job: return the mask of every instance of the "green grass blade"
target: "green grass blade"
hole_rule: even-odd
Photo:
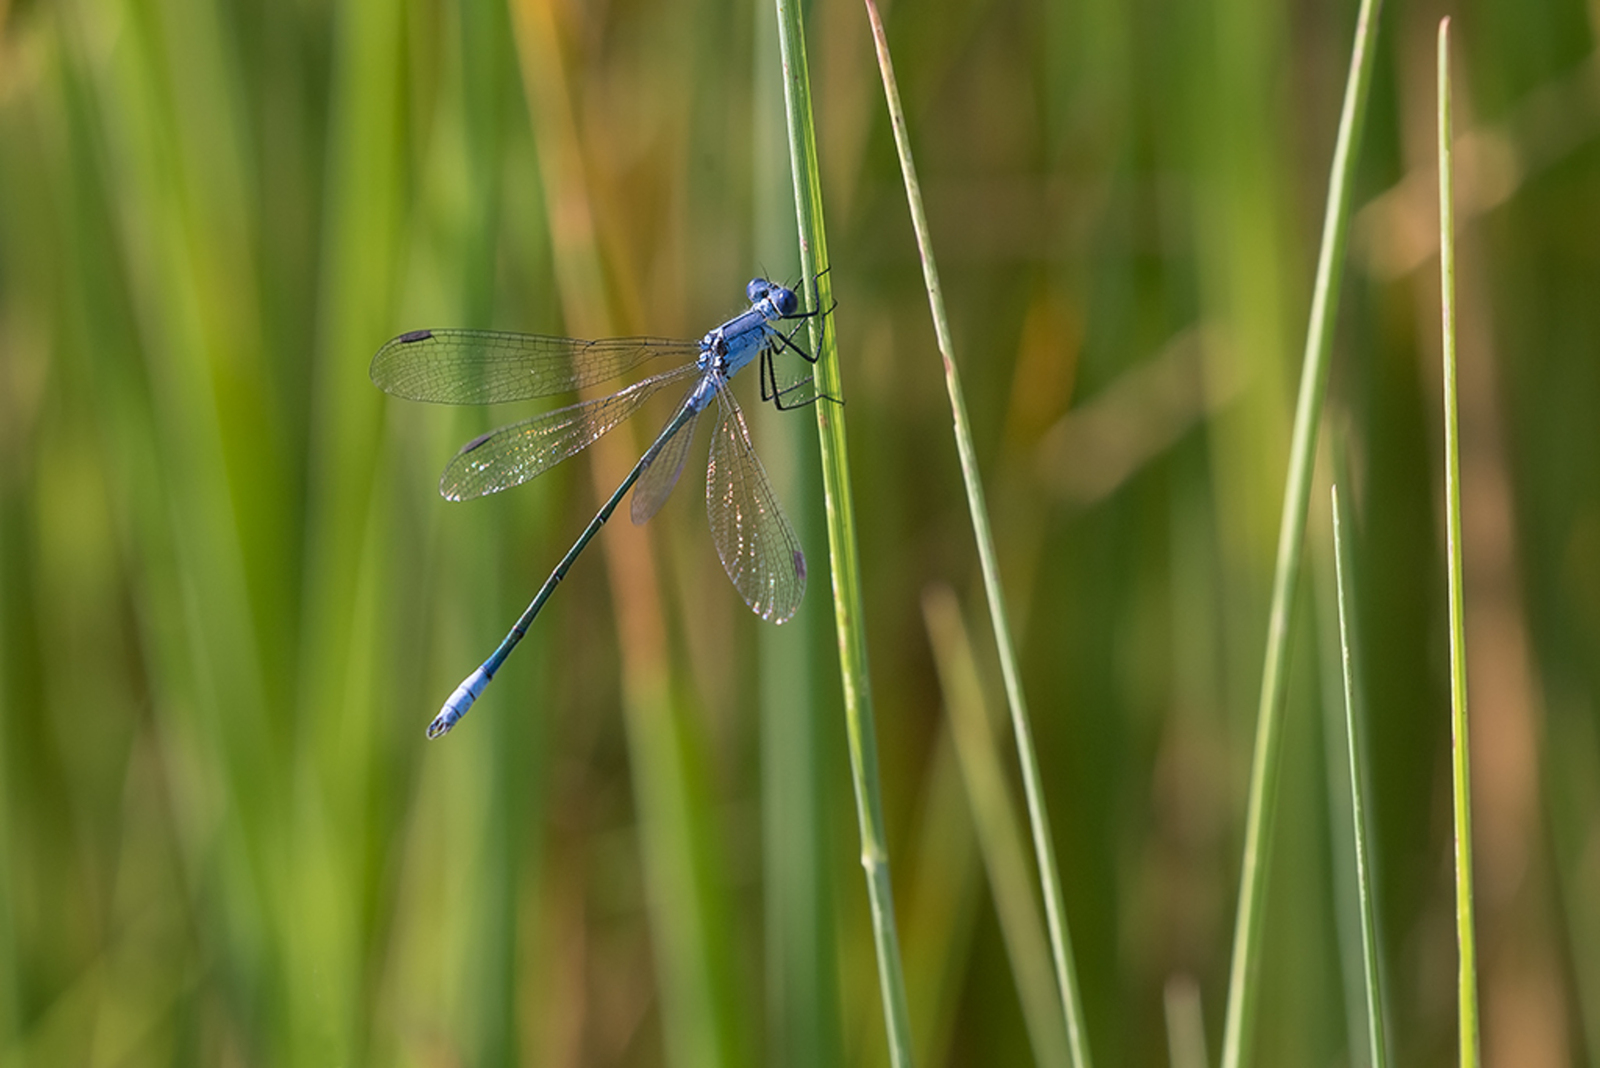
[[[1070,1064],[1069,1046],[1059,1017],[1050,961],[1044,952],[1045,933],[1029,889],[1029,873],[1020,830],[1006,788],[1002,760],[996,747],[971,644],[954,594],[947,586],[937,585],[925,591],[923,609],[976,832],[1036,1062],[1045,1068]]]
[[[1473,895],[1468,722],[1464,628],[1455,303],[1454,212],[1449,57],[1449,18],[1441,20],[1438,33],[1438,100],[1440,251],[1443,381],[1452,725],[1452,783],[1457,934],[1459,955],[1458,996],[1460,1063],[1466,1068],[1479,1064],[1479,1037]]]
[[[1245,1062],[1245,1040],[1253,1029],[1268,854],[1281,761],[1282,719],[1287,684],[1288,640],[1323,400],[1327,386],[1329,359],[1349,226],[1350,192],[1365,114],[1381,0],[1361,0],[1333,160],[1301,377],[1279,534],[1252,769],[1222,1055],[1222,1068],[1240,1068]]]
[[[836,858],[827,845],[827,788],[832,720],[819,712],[830,708],[815,673],[825,657],[825,611],[805,605],[785,627],[759,627],[764,948],[767,993],[766,1062],[771,1068],[822,1068],[844,1061],[839,1035],[837,975],[830,903]],[[752,144],[755,261],[781,277],[795,277],[799,266],[792,231],[784,215],[793,190],[788,177],[786,132],[774,119],[783,109],[783,90],[775,11],[768,0],[753,3]],[[747,413],[759,425],[764,464],[804,545],[821,544],[822,533],[815,466],[815,423],[763,403]]]
[[[1090,1066],[1081,1006],[1056,861],[1029,718],[1021,686],[984,494],[958,371],[923,202],[912,156],[906,124],[881,18],[872,0],[865,0],[921,260],[938,346],[942,357],[959,458],[1018,754],[1044,903],[1061,1009],[1074,1063],[1081,1068]]]
[[[1333,542],[1317,540],[1307,547],[1313,554],[1317,619],[1317,676],[1320,693],[1329,860],[1328,881],[1337,957],[1345,1041],[1353,1066],[1368,1068],[1364,1052],[1368,1046],[1368,1021],[1358,864],[1351,844],[1357,834],[1349,776],[1350,752],[1345,710],[1347,695],[1343,680],[1337,577]],[[1349,485],[1348,473],[1338,461],[1344,434],[1335,431],[1318,464],[1333,460],[1333,485]],[[1355,677],[1348,691],[1357,716],[1362,715],[1360,678]],[[1352,649],[1359,644],[1358,620],[1350,620],[1348,641]],[[1333,516],[1314,512],[1309,522],[1332,528]]]
[[[1351,811],[1361,926],[1370,1064],[1375,1068],[1386,1068],[1383,1013],[1377,950],[1374,897],[1369,861],[1361,756],[1364,751],[1358,738],[1354,700],[1355,686],[1347,605],[1352,598],[1347,594],[1352,582],[1349,551],[1341,535],[1343,525],[1342,504],[1336,484],[1330,490],[1345,723],[1351,797]]]
[[[911,1064],[909,1024],[883,820],[860,579],[859,559],[842,406],[824,401],[816,404],[837,634],[850,756],[858,819],[891,1060],[897,1067]],[[823,309],[832,306],[832,279],[825,273],[828,263],[808,71],[800,12],[792,0],[777,0],[780,46],[783,60],[785,97],[803,279],[819,278],[817,298]],[[811,339],[819,358],[815,373],[819,392],[833,398],[843,398],[835,329],[819,329],[814,321]]]
[[[1205,1042],[1203,1017],[1198,983],[1190,975],[1175,975],[1166,982],[1163,993],[1164,1013],[1167,1027],[1169,1060],[1171,1068],[1207,1068],[1207,1052]]]

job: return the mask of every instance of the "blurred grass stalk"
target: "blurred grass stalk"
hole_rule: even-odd
[[[1048,1068],[1072,1064],[1067,1037],[1056,1010],[1057,994],[1051,974],[1051,965],[1042,948],[1046,940],[1029,888],[1029,875],[1019,827],[1008,795],[1002,761],[995,741],[974,655],[955,594],[947,585],[937,584],[924,591],[923,609],[952,731],[955,748],[1006,949],[1037,1065]]]
[[[723,958],[725,909],[716,904],[704,799],[695,788],[689,740],[675,701],[659,589],[646,531],[629,523],[613,524],[603,540],[616,616],[629,761],[639,817],[641,849],[668,1064],[710,1068],[739,1061],[744,1013]],[[592,337],[615,334],[605,281],[604,254],[595,223],[583,141],[563,50],[559,11],[547,0],[520,0],[512,9],[519,66],[533,126],[546,201],[557,282],[569,332]],[[590,450],[594,493],[603,500],[640,453],[634,429],[626,425],[597,440]]]
[[[1465,657],[1456,340],[1453,172],[1449,54],[1449,17],[1439,23],[1437,48],[1440,259],[1448,586],[1450,630],[1452,781],[1457,936],[1459,957],[1458,990],[1459,1057],[1462,1068],[1472,1068],[1479,1063],[1479,1035],[1473,895],[1468,710]]]
[[[909,1022],[884,829],[857,546],[844,425],[839,405],[823,399],[816,404],[837,634],[852,774],[891,1062],[898,1068],[912,1063]],[[800,10],[792,0],[776,0],[780,49],[782,55],[787,122],[800,245],[802,281],[815,279],[818,308],[832,308],[832,301],[808,70]],[[814,371],[818,394],[843,399],[836,340],[824,317],[813,321],[810,333],[812,350],[819,358]]]
[[[1199,986],[1193,977],[1187,974],[1177,974],[1168,979],[1163,988],[1163,1009],[1167,1029],[1169,1062],[1170,1068],[1207,1068],[1207,1054]]]
[[[956,443],[1018,754],[1048,926],[1050,944],[1062,1014],[1074,1065],[1084,1068],[1090,1064],[1055,855],[1027,709],[1021,687],[984,495],[968,419],[929,231],[904,116],[882,20],[872,0],[865,1],[929,299],[930,310],[944,368]]]
[[[1353,570],[1342,530],[1345,525],[1337,483],[1330,488],[1331,514],[1346,750],[1348,761],[1351,818],[1360,919],[1368,1046],[1371,1068],[1386,1068],[1387,1061],[1380,985],[1374,896],[1369,862],[1368,833],[1361,762],[1365,751],[1358,737],[1355,696],[1355,678],[1348,606],[1352,601]]]
[[[1252,769],[1221,1063],[1224,1068],[1243,1068],[1246,1038],[1252,1031],[1258,999],[1257,979],[1270,841],[1281,765],[1282,721],[1287,689],[1288,641],[1316,451],[1349,226],[1351,187],[1366,109],[1381,0],[1362,0],[1356,23],[1353,48],[1333,158],[1297,404],[1279,534]]]
[[[145,440],[108,438],[110,454],[153,452],[162,476],[118,503],[132,514],[130,556],[164,562],[151,570],[146,596],[164,607],[146,617],[157,743],[170,772],[190,887],[215,885],[221,906],[200,925],[240,970],[298,978],[256,990],[264,1059],[284,1064],[360,1059],[363,1042],[353,1009],[359,998],[358,930],[352,908],[358,859],[335,848],[331,830],[359,819],[336,780],[319,774],[327,721],[286,722],[273,715],[293,653],[277,644],[293,604],[270,537],[288,509],[284,496],[269,364],[264,358],[258,293],[244,89],[215,11],[203,7],[181,20],[169,12],[127,12],[126,31],[104,55],[94,49],[103,12],[78,5],[60,14],[69,72],[94,150],[79,172],[104,180],[114,246],[129,290],[147,389],[104,400],[106,424]],[[320,440],[330,480],[354,472],[350,512],[364,508],[372,451],[372,401],[348,411],[349,454]],[[385,186],[364,191],[366,209],[345,216],[369,256],[392,236]],[[341,307],[358,323],[385,294],[386,273],[369,265]],[[353,28],[339,69],[354,71],[387,26]],[[113,983],[100,1008],[102,1022],[129,1012],[144,983]],[[321,513],[354,556],[364,521],[342,510]],[[345,558],[326,595],[338,610],[348,607],[356,568]],[[337,684],[311,692],[314,712],[349,690]],[[334,649],[330,659],[343,658],[349,619],[341,610]],[[356,126],[381,141],[387,126],[360,121]],[[344,116],[353,117],[366,102],[351,93]],[[322,338],[333,346],[343,330],[328,323]],[[363,772],[346,770],[344,782],[359,787]],[[352,134],[348,144],[382,150]],[[223,997],[243,997],[237,983]],[[104,247],[82,250],[98,260]]]

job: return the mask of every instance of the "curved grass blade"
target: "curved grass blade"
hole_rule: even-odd
[[[1349,225],[1351,189],[1370,86],[1381,0],[1361,0],[1333,157],[1303,359],[1279,531],[1253,754],[1222,1048],[1221,1068],[1242,1068],[1259,998],[1259,962],[1266,878],[1281,761],[1283,711],[1287,686],[1289,635],[1309,500],[1316,444],[1328,379],[1328,369]]]
[[[700,372],[691,364],[644,380],[613,394],[565,407],[495,430],[467,443],[447,465],[440,479],[440,492],[446,499],[461,501],[494,493],[526,482],[592,444],[636,412],[643,403],[665,386]]]
[[[779,624],[791,619],[803,598],[806,576],[805,560],[798,539],[782,509],[750,441],[747,426],[736,401],[726,389],[717,390],[720,418],[713,436],[707,472],[707,507],[714,543],[730,580],[752,610],[763,619]]]
[[[638,337],[591,340],[484,330],[451,329],[411,331],[387,341],[373,358],[369,371],[372,381],[388,394],[415,401],[455,404],[483,404],[549,397],[610,380],[652,359],[668,355],[692,360],[700,354],[698,342],[654,337]]]

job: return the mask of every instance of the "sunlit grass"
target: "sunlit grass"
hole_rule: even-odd
[[[1454,173],[1452,162],[1452,125],[1449,18],[1439,23],[1437,51],[1441,337],[1444,426],[1446,548],[1450,633],[1451,777],[1458,987],[1457,996],[1459,1063],[1465,1068],[1473,1068],[1480,1063],[1476,934],[1475,930],[1471,788],[1462,556],[1461,491],[1456,339]]]

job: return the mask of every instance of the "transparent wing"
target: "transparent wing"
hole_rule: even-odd
[[[738,592],[759,617],[779,624],[794,615],[803,596],[806,574],[804,557],[795,534],[780,507],[765,472],[752,446],[742,412],[728,390],[718,390],[720,417],[712,439],[707,475],[707,504],[712,535],[721,561]]]
[[[492,331],[450,329],[413,331],[391,339],[375,354],[370,369],[371,380],[387,393],[409,400],[461,404],[483,404],[551,396],[610,380],[658,356],[673,356],[691,360],[701,352],[698,342],[650,337],[616,338],[597,341]]]
[[[536,417],[498,429],[467,443],[445,468],[440,481],[440,494],[450,500],[464,500],[504,490],[533,478],[585,448],[633,414],[649,398],[665,386],[699,372],[692,364],[641,381],[611,395],[548,412]]]
[[[631,505],[631,517],[634,524],[643,525],[659,511],[679,479],[692,444],[700,413],[696,412],[660,450],[645,468],[633,490]]]

